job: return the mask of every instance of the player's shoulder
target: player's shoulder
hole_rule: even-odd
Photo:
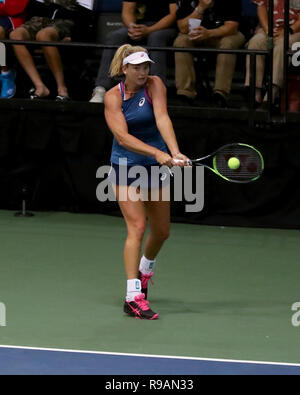
[[[166,87],[161,78],[157,76],[149,76],[148,81],[148,90],[151,97],[151,98],[159,96],[165,96],[166,94]]]
[[[164,84],[162,80],[159,76],[150,76],[148,77],[147,86],[149,91],[158,90],[164,90],[166,89]]]
[[[153,75],[151,76],[149,76],[148,79],[148,85],[155,84],[163,84],[162,80],[159,76]]]
[[[122,100],[121,96],[120,91],[119,85],[116,85],[105,93],[104,100],[105,105],[116,105],[121,104]]]

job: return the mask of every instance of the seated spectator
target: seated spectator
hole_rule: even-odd
[[[272,95],[273,103],[279,96],[280,90],[283,86],[284,81],[283,70],[284,58],[283,54],[284,48],[284,0],[274,1],[274,32],[273,30],[274,40],[273,67],[273,90]],[[268,50],[268,0],[251,0],[258,6],[257,10],[259,22],[255,35],[251,38],[248,44],[248,49],[255,50]],[[263,83],[265,67],[265,56],[261,55],[262,56],[256,56],[256,93],[255,98],[257,106],[262,103],[261,108],[266,110],[268,107],[268,97],[267,93],[263,96]],[[289,23],[290,21],[289,34],[289,41],[291,47],[293,43],[300,41],[300,4],[299,0],[291,0],[290,4]],[[246,69],[246,78],[245,85],[250,86],[250,63],[249,56],[247,56]]]
[[[5,39],[13,29],[18,28],[25,20],[25,11],[28,4],[30,0],[0,0],[0,39]],[[16,90],[15,79],[15,70],[9,70],[5,65],[1,71],[0,80],[1,86],[1,98],[12,98],[15,94]]]
[[[77,21],[80,16],[79,6],[76,0],[35,0],[43,4],[40,15],[35,16],[10,33],[10,38],[14,40],[60,41],[70,41]],[[26,46],[20,45],[15,45],[14,49],[17,59],[31,80],[34,86],[30,91],[30,99],[39,99],[48,97],[50,94],[48,87],[44,84],[40,75],[36,67],[32,56]],[[63,67],[60,54],[57,48],[48,46],[42,48],[47,63],[55,79],[57,86],[57,92],[56,101],[62,101],[69,100],[68,90],[65,83]]]
[[[237,49],[241,47],[245,40],[244,36],[238,29],[241,16],[241,4],[240,0],[178,0],[177,23],[180,32],[174,43],[174,47],[182,47],[189,48],[202,47],[224,49]],[[194,54],[187,52],[175,52],[175,71],[177,94],[181,96],[182,101],[189,103],[195,99],[197,94],[196,87],[196,78],[194,62]],[[234,73],[236,61],[236,55],[226,54],[218,54],[217,59],[214,90],[213,98],[216,106],[228,107],[228,96],[231,90],[232,80]],[[201,20],[201,26],[195,28],[189,31],[189,18],[193,18]]]
[[[121,45],[127,43],[138,45],[144,45],[156,47],[160,47],[170,45],[176,36],[177,30],[175,25],[176,19],[176,0],[160,0],[162,1],[143,0],[138,2],[135,0],[123,0],[122,19],[125,26],[109,34],[106,40],[106,45]],[[105,91],[112,87],[113,82],[109,76],[109,69],[115,50],[103,50],[103,53],[92,98],[89,102],[98,103],[103,103]],[[167,54],[163,51],[151,51],[150,55],[155,63],[151,67],[151,73],[160,76],[166,85],[167,63]]]

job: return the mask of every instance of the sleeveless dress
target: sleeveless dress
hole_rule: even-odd
[[[128,133],[132,135],[145,143],[154,147],[164,152],[168,152],[167,147],[156,125],[152,102],[147,90],[144,86],[133,96],[126,100],[124,84],[122,81],[119,85],[122,101],[122,111],[126,120],[128,128]],[[151,175],[151,167],[156,166],[160,166],[155,158],[133,152],[119,145],[114,137],[110,161],[115,172],[115,183],[118,185],[129,185],[141,175],[131,176],[129,173],[132,167],[142,166],[147,173],[148,187],[158,187],[157,182],[153,183]],[[120,182],[120,174],[124,174],[126,172],[127,177]]]

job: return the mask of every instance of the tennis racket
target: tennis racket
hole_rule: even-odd
[[[189,160],[188,164],[194,166],[204,166],[212,171],[219,176],[226,180],[226,181],[238,183],[248,183],[257,180],[261,175],[264,169],[264,162],[262,154],[254,147],[243,143],[233,143],[222,146],[214,152],[206,156],[197,159]],[[182,160],[175,159],[175,162],[182,162]]]

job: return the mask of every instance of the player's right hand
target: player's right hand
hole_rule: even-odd
[[[156,153],[155,158],[160,165],[164,165],[170,167],[174,166],[173,165],[173,159],[169,154],[159,150]]]

